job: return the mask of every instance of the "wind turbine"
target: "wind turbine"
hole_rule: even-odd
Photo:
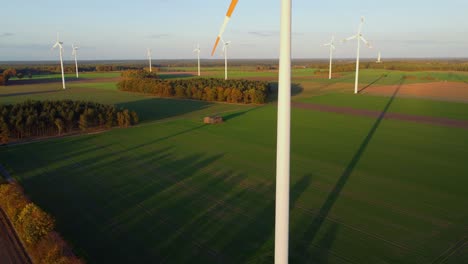
[[[52,48],[55,49],[57,47],[59,47],[60,61],[61,65],[62,81],[63,89],[66,89],[65,84],[64,70],[63,63],[63,42],[60,42],[59,39],[59,33],[57,33],[57,40],[56,42]]]
[[[197,54],[198,62],[198,76],[200,76],[201,75],[200,70],[200,55],[201,51],[199,45],[198,43],[196,50],[195,48],[193,52]]]
[[[378,54],[378,58],[376,62],[377,63],[381,63],[381,53],[379,50]]]
[[[360,45],[362,40],[369,48],[372,48],[370,44],[362,35],[362,27],[364,23],[365,18],[363,17],[361,17],[361,23],[360,23],[357,35],[355,35],[343,40],[343,42],[349,41],[355,39],[357,39],[357,51],[356,68],[355,87],[354,93],[357,94],[358,92],[359,69],[360,55]]]
[[[73,55],[75,60],[76,74],[76,78],[79,78],[79,72],[77,60],[77,50],[80,48],[78,47],[73,44],[72,45],[72,55]]]
[[[149,71],[152,72],[152,50],[149,48],[147,48],[147,56],[149,60]]]
[[[332,67],[333,53],[336,48],[334,43],[335,39],[335,37],[333,36],[330,43],[324,44],[324,46],[330,47],[330,57],[329,74],[329,79],[333,78],[332,77]]]
[[[228,46],[230,45],[231,41],[224,42],[224,41],[221,37],[221,41],[223,42],[223,49],[222,49],[224,54],[225,60],[225,80],[229,79],[228,78],[227,65],[227,56]]]
[[[292,0],[281,0],[280,44],[279,69],[278,104],[277,138],[276,181],[275,220],[275,264],[288,264],[289,229],[290,177],[290,129],[291,95],[291,8]],[[231,4],[226,15],[226,17],[213,49],[212,54],[213,55],[226,26],[238,1],[239,0],[232,0]]]

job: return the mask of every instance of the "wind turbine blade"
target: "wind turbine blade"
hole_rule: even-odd
[[[364,37],[360,36],[360,39],[365,43],[367,47],[372,48],[371,44],[367,41]]]
[[[341,41],[344,42],[349,41],[357,38],[359,36],[355,35],[353,36],[352,36]]]
[[[55,49],[59,44],[59,42],[56,42],[55,45],[54,44],[52,48]]]
[[[219,43],[220,39],[219,35],[216,40],[215,44],[212,50],[211,56],[213,56]]]
[[[238,0],[232,0],[227,12],[223,23],[220,30],[214,46],[212,52],[212,56],[213,56],[216,50],[216,48],[219,42],[219,40],[222,36],[229,21],[233,13],[238,2]]]

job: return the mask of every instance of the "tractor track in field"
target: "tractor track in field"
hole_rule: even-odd
[[[182,188],[186,189],[190,193],[198,195],[211,202],[215,206],[209,207],[215,209],[218,206],[223,206],[227,209],[235,213],[243,216],[251,220],[255,220],[255,217],[251,216],[246,213],[244,209],[234,206],[228,203],[223,199],[215,198],[210,195],[203,193],[199,188],[189,185],[182,180],[175,180],[171,177],[173,174],[169,173],[160,175],[165,178],[164,179],[174,185],[182,186]],[[310,215],[317,217],[323,217],[329,221],[337,223],[357,232],[381,241],[391,245],[409,252],[412,252],[417,255],[422,256],[422,252],[412,249],[407,246],[401,244],[387,239],[379,235],[366,231],[354,226],[345,223],[339,220],[329,216],[325,216],[319,215],[319,210],[312,210],[308,209],[299,202],[297,202],[295,207]],[[253,184],[242,190],[251,190],[256,191],[254,187],[257,187]],[[270,202],[274,202],[274,200],[268,198]],[[222,256],[219,251],[217,256]],[[116,152],[107,146],[110,150]],[[129,155],[133,155],[130,151]],[[213,252],[217,252],[215,249]],[[265,195],[258,193],[263,196]]]
[[[188,190],[189,193],[199,195],[205,200],[210,201],[212,205],[205,211],[208,212],[215,210],[219,207],[223,207],[233,212],[251,220],[255,220],[255,218],[244,211],[246,209],[234,206],[226,201],[227,200],[217,198],[205,193],[201,189],[184,182],[185,179],[178,180],[173,178],[174,173],[166,173],[164,174],[160,174],[165,182],[180,186],[184,189]],[[297,208],[311,215],[318,217],[323,217],[333,222],[341,224],[346,227],[368,236],[404,250],[412,252],[418,255],[422,255],[417,251],[413,250],[404,245],[388,240],[383,237],[344,223],[336,219],[329,216],[319,216],[317,211],[308,209],[299,202],[295,204]],[[218,260],[227,258],[222,253],[212,248],[203,241],[199,241],[189,235],[184,235],[182,231],[179,235],[191,243],[196,247],[204,251],[209,255]],[[113,148],[109,146],[100,146],[108,149],[124,160],[132,156],[138,159],[138,155],[131,151],[117,151]],[[251,190],[259,192],[254,188],[258,186],[254,183],[251,184],[245,184],[241,191],[246,190]],[[138,204],[138,208],[142,209],[147,215],[155,216],[152,212],[142,204],[143,201]],[[168,226],[174,226],[168,218],[160,217],[161,222]],[[145,176],[153,182],[159,185],[164,183],[150,177]],[[111,224],[112,228],[120,229],[118,223]],[[133,194],[123,195],[122,198],[126,199]],[[78,161],[73,163],[78,167],[82,167]],[[128,148],[121,144],[119,144],[123,149]],[[274,202],[275,201],[269,198],[270,202]],[[148,169],[148,171],[154,171],[154,169]],[[126,155],[121,153],[127,153],[127,158]],[[72,157],[69,158],[73,161]]]
[[[6,215],[0,207],[0,263],[5,264],[33,264],[30,258],[19,239],[11,223]]]
[[[342,191],[342,195],[353,200],[361,202],[376,207],[382,207],[387,208],[399,214],[411,217],[418,218],[440,227],[446,227],[452,223],[442,220],[434,219],[428,216],[416,213],[416,212],[406,210],[392,204],[384,202],[370,201],[357,194],[353,192],[346,191]],[[327,184],[326,186],[319,182],[309,188],[321,191],[325,191],[329,192],[333,189]]]
[[[391,113],[385,112],[383,118],[384,119],[405,121],[424,124],[428,124],[447,127],[453,127],[457,128],[468,129],[468,120],[460,120],[445,118],[434,117],[415,115],[396,113]],[[369,110],[350,108],[352,107],[342,107],[308,103],[296,102],[292,102],[292,107],[300,109],[312,110],[322,112],[333,113],[357,116],[379,118],[384,113],[380,111]]]
[[[216,198],[204,193],[198,188],[190,185],[185,182],[185,179],[178,180],[173,178],[174,173],[168,173],[164,174],[160,174],[165,182],[169,182],[174,186],[180,186],[191,194],[200,195],[203,199],[211,202],[213,204],[205,211],[207,212],[215,210],[219,206],[223,207],[235,213],[251,220],[255,220],[255,218],[247,213],[242,208],[234,206],[228,203],[223,199]],[[308,209],[299,202],[297,202],[295,207],[310,215],[318,217],[324,217],[328,220],[342,225],[361,234],[368,236],[386,243],[399,248],[416,254],[422,256],[419,252],[415,251],[404,245],[388,240],[383,237],[350,225],[329,216],[324,216],[318,215],[318,210],[312,210]],[[188,241],[198,248],[205,251],[216,260],[225,259],[223,260],[229,259],[218,251],[212,248],[204,242],[180,233],[180,236]],[[163,224],[173,227],[175,224],[165,217],[164,219],[160,219]],[[150,210],[140,203],[138,205],[145,213],[145,214],[153,216]],[[251,184],[246,186],[243,190],[252,190],[256,192],[256,184]],[[101,146],[108,149],[114,153],[122,153],[121,151],[117,151],[109,146]],[[162,183],[154,179],[147,177],[153,182],[159,185]],[[110,224],[115,228],[120,229],[118,223]],[[127,151],[128,155],[137,157],[133,152]],[[121,196],[125,199],[133,194]],[[121,158],[125,159],[122,154],[118,154]],[[75,163],[78,167],[82,166],[77,162],[76,162]],[[274,202],[275,201],[269,198],[270,202]]]
[[[452,246],[446,250],[433,261],[432,260],[432,264],[439,264],[443,263],[454,254],[466,246],[468,246],[468,237],[466,234],[464,237],[457,242]]]

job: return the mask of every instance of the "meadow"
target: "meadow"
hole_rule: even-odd
[[[95,75],[83,82],[70,82],[66,91],[60,91],[60,83],[45,83],[0,87],[0,103],[12,103],[32,99],[66,99],[89,100],[121,106],[137,111],[141,118],[141,125],[127,129],[114,129],[105,133],[64,138],[0,148],[0,161],[22,185],[32,200],[56,217],[59,231],[89,263],[271,263],[273,258],[276,130],[276,105],[273,97],[267,105],[239,105],[159,98],[117,91],[113,74]],[[463,263],[468,261],[467,241],[468,195],[466,191],[468,170],[468,134],[466,129],[387,119],[382,115],[376,118],[292,108],[290,263]],[[468,103],[416,98],[352,94],[353,73],[341,73],[338,79],[330,80],[311,77],[315,69],[296,69],[293,74],[296,87],[293,98],[295,102],[445,118],[468,121]],[[392,84],[426,82],[423,78],[429,76],[431,81],[467,82],[467,74],[442,72],[406,72],[375,70],[364,70],[361,79],[361,87]],[[244,72],[236,68],[230,76],[275,81],[276,72]],[[224,116],[224,124],[212,126],[202,124],[202,117],[214,114]],[[214,70],[204,76],[220,77],[222,73]],[[162,73],[163,78],[173,78],[170,74]],[[404,79],[408,75],[420,77]]]

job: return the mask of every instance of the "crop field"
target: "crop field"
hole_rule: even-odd
[[[67,99],[88,100],[120,106],[137,111],[142,121],[140,125],[126,129],[114,129],[105,133],[85,135],[0,147],[0,161],[21,184],[30,198],[56,218],[59,232],[71,243],[78,254],[90,263],[273,263],[276,138],[276,106],[274,94],[267,105],[241,105],[161,98],[118,91],[116,85],[117,73],[84,75],[84,81],[69,82],[67,90],[61,91],[59,82],[43,82],[2,87],[0,91],[0,104],[20,102],[26,100]],[[429,92],[420,96],[399,95],[406,85],[420,84],[431,85],[431,89],[454,83],[468,88],[468,74],[444,72],[407,72],[363,69],[360,84],[363,94],[352,95],[354,74],[346,72],[331,80],[314,76],[314,69],[296,69],[293,73],[293,92],[291,165],[290,263],[468,263],[468,177],[468,96],[438,99]],[[238,67],[229,74],[234,78],[248,78],[275,82],[276,72],[243,71]],[[459,127],[386,117],[397,114],[457,122]],[[179,74],[161,72],[162,78],[192,78],[192,68],[178,68]],[[208,115],[222,115],[226,122],[218,125],[203,125],[202,118]],[[371,93],[374,87],[390,86],[391,93]],[[223,73],[215,69],[204,73],[203,77],[222,77]],[[377,115],[350,114],[346,109],[366,110]]]

